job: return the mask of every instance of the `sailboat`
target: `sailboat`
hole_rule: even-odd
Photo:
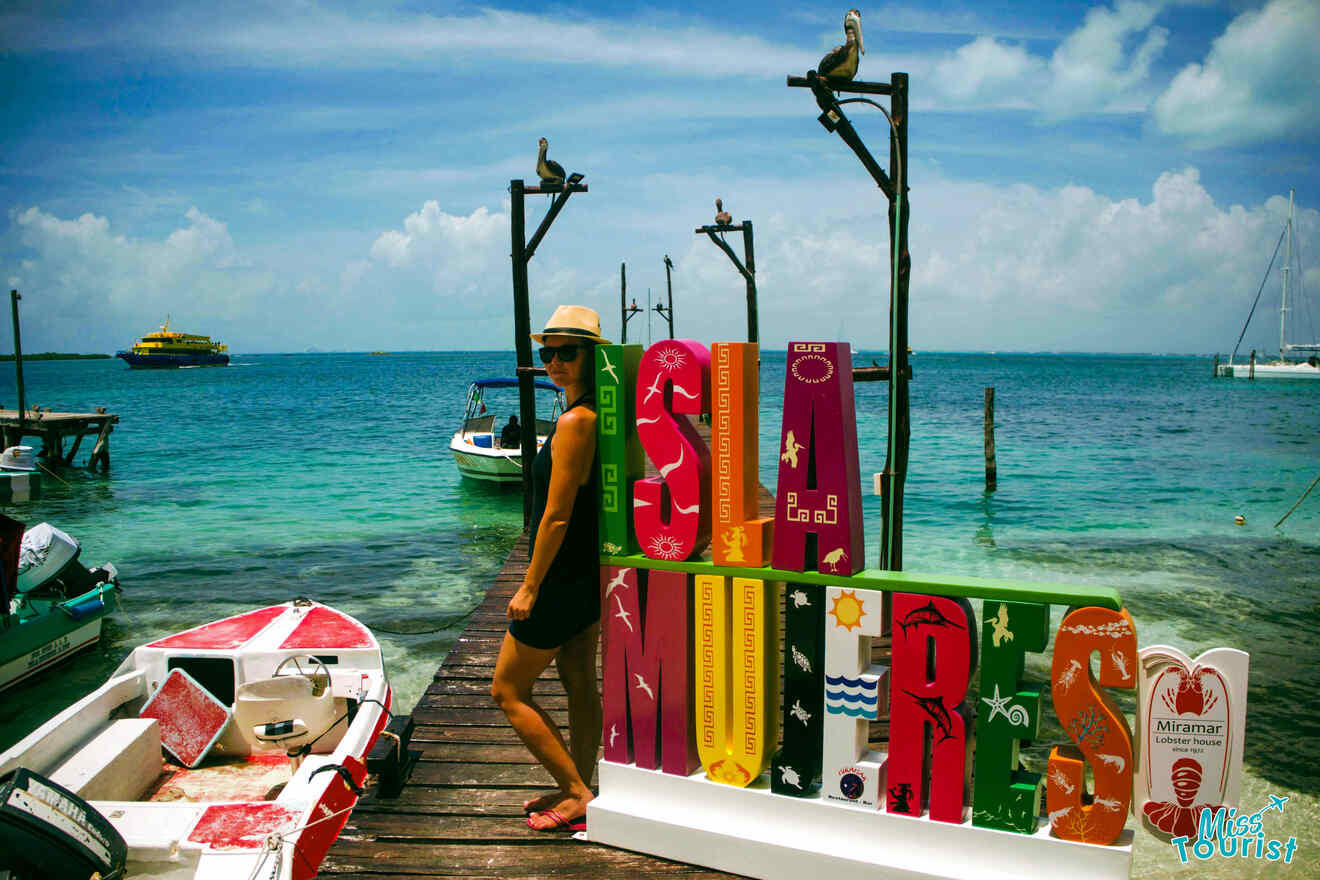
[[[1286,342],[1286,325],[1289,308],[1289,283],[1293,254],[1294,191],[1290,188],[1288,220],[1284,232],[1287,243],[1286,260],[1281,270],[1282,282],[1279,333],[1279,359],[1272,362],[1260,362],[1256,360],[1254,350],[1246,363],[1236,363],[1237,347],[1225,365],[1216,363],[1214,375],[1218,377],[1257,379],[1320,379],[1320,342],[1290,344]],[[1302,360],[1287,360],[1290,353],[1306,358]],[[1244,325],[1242,336],[1247,331]]]

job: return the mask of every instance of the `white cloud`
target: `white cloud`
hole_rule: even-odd
[[[1046,68],[1043,60],[1030,54],[1024,47],[1008,44],[991,37],[980,37],[940,59],[934,66],[934,86],[941,93],[959,103],[1004,104],[1006,94],[1009,101],[1028,102],[1035,98],[1024,86],[1031,80],[1039,81]]]
[[[22,262],[23,271],[11,283],[25,292],[25,337],[30,338],[35,350],[104,351],[123,346],[170,315],[185,323],[204,318],[226,323],[250,316],[271,287],[268,273],[243,267],[225,224],[192,207],[186,214],[187,223],[159,240],[131,238],[114,232],[109,219],[89,213],[66,221],[35,206],[11,213],[12,234],[31,255]]]
[[[1214,42],[1203,64],[1190,64],[1181,71],[1154,104],[1154,117],[1160,129],[1206,146],[1243,144],[1299,133],[1314,134],[1320,131],[1316,93],[1320,80],[1320,5],[1313,0],[1272,0],[1264,8],[1240,14]]]
[[[929,75],[932,88],[944,100],[934,105],[941,109],[971,106],[1037,110],[1056,120],[1097,112],[1142,112],[1147,106],[1151,67],[1167,44],[1168,31],[1152,23],[1168,3],[1121,0],[1112,7],[1095,7],[1088,12],[1081,26],[1066,36],[1049,57],[1032,54],[1027,47],[984,34],[953,51],[943,53],[918,70]]]
[[[916,350],[952,349],[1227,352],[1236,338],[1286,215],[1287,201],[1278,195],[1257,206],[1218,206],[1192,168],[1162,173],[1145,199],[1116,199],[1086,187],[999,186],[953,179],[920,166],[913,170],[911,341]],[[25,292],[25,337],[35,350],[114,350],[173,313],[175,325],[221,337],[237,350],[509,348],[511,339],[508,204],[452,214],[429,200],[335,263],[319,253],[314,271],[301,273],[280,251],[261,257],[235,243],[221,221],[191,210],[187,224],[157,240],[117,233],[108,219],[89,214],[66,220],[34,207],[15,213],[13,227],[27,252],[12,284]],[[655,303],[665,294],[662,255],[672,253],[677,332],[707,341],[745,337],[744,283],[723,253],[690,230],[713,211],[706,194],[721,193],[736,219],[755,219],[761,339],[775,349],[792,339],[846,338],[863,348],[883,347],[887,326],[889,269],[884,198],[848,177],[793,181],[748,181],[735,189],[713,177],[661,174],[631,180],[626,205],[593,190],[598,203],[568,206],[531,265],[533,323],[544,318],[557,302],[584,303],[600,310],[608,336],[618,333],[619,261],[628,261],[629,293],[644,304],[649,287]],[[1246,346],[1266,350],[1277,337],[1277,274],[1268,286]],[[1320,253],[1320,214],[1308,208],[1298,213],[1297,235],[1302,254]],[[662,322],[648,314],[630,325],[631,339],[645,338],[647,321]],[[528,204],[529,235],[544,208],[534,200]],[[1320,271],[1306,274],[1307,290],[1320,290]],[[729,242],[742,255],[740,235]]]
[[[1161,27],[1152,27],[1153,20],[1166,4],[1162,2],[1146,3],[1133,0],[1121,0],[1112,8],[1094,8],[1089,11],[1082,26],[1067,37],[1052,54],[1049,66],[1052,77],[1042,98],[1043,106],[1056,116],[1068,116],[1117,105],[1133,89],[1143,84],[1149,75],[1151,64],[1167,45],[1168,31]],[[1142,42],[1134,49],[1128,52],[1124,45],[1139,34]]]

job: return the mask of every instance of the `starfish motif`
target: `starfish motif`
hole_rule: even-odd
[[[1012,723],[1009,713],[1006,707],[1012,698],[1007,696],[1003,697],[1000,696],[998,684],[996,682],[993,697],[985,697],[981,699],[990,706],[990,714],[987,719],[987,723],[994,720],[997,715],[1002,715]]]

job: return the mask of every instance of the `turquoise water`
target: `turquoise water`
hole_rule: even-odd
[[[1292,795],[1284,814],[1266,821],[1270,837],[1299,837],[1297,864],[1211,861],[1179,869],[1169,847],[1139,832],[1133,875],[1304,876],[1320,862],[1320,772],[1309,750],[1320,731],[1313,709],[1320,684],[1320,649],[1312,635],[1320,618],[1320,489],[1278,529],[1272,527],[1320,472],[1320,386],[1210,379],[1210,359],[1175,357],[917,354],[912,392],[912,450],[905,511],[905,566],[907,570],[1115,586],[1135,615],[1141,645],[1172,644],[1192,655],[1224,644],[1252,652],[1243,806],[1255,811],[1270,792]],[[45,481],[43,499],[5,511],[29,524],[47,520],[82,540],[84,562],[117,564],[126,597],[99,650],[5,694],[0,703],[0,747],[7,746],[108,675],[134,644],[228,614],[304,594],[334,605],[374,627],[384,647],[399,706],[414,704],[522,529],[519,494],[460,481],[447,450],[471,378],[511,374],[511,353],[447,352],[394,354],[238,355],[230,368],[132,372],[117,360],[25,363],[27,402],[60,411],[103,406],[122,417],[111,443],[110,475],[71,469]],[[856,385],[869,565],[877,561],[881,517],[869,476],[884,466],[887,401],[883,382]],[[774,485],[784,354],[765,353],[761,437],[762,482]],[[982,416],[984,387],[995,386],[999,489],[985,493]],[[0,368],[0,403],[15,403],[12,370]],[[1031,667],[1042,679],[1049,674],[1044,654]],[[1065,741],[1056,725],[1040,742]],[[1028,761],[1044,761],[1044,745],[1028,752]]]

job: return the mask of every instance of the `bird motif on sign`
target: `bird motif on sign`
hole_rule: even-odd
[[[824,56],[818,65],[817,72],[820,77],[831,80],[850,81],[856,76],[860,57],[864,52],[859,10],[851,9],[846,13],[844,21],[845,43],[836,47]]]
[[[618,611],[614,616],[624,622],[630,632],[635,631],[630,620],[630,613],[625,609],[619,596],[615,596],[616,602],[618,607]]]
[[[619,734],[616,723],[611,725],[609,742],[608,747],[613,749],[615,740]]]
[[[717,212],[715,216],[715,224],[727,226],[732,224],[732,219],[731,214],[723,209],[722,200],[718,198],[715,201]]]
[[[626,576],[633,569],[620,569],[615,576],[607,585],[605,596],[607,599],[613,591],[619,587],[626,586],[625,581]]]
[[[564,183],[565,173],[563,166],[556,162],[547,158],[548,140],[543,137],[539,139],[539,149],[536,167],[536,172],[542,185],[559,185]]]
[[[634,674],[636,681],[635,687],[645,692],[647,696],[653,700],[655,699],[653,691],[642,675],[635,673]]]
[[[784,451],[781,455],[781,460],[789,463],[794,470],[798,467],[798,453],[806,447],[796,441],[793,430],[789,430],[784,441]]]

